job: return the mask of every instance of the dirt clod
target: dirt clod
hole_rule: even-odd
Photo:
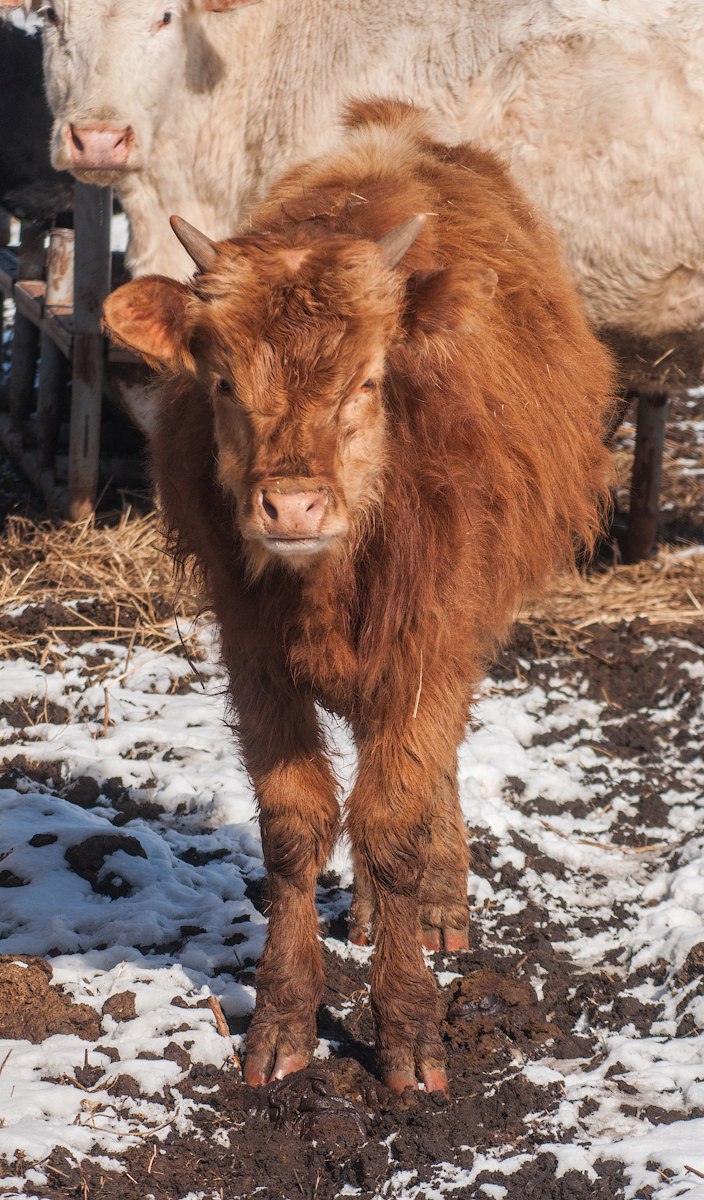
[[[127,835],[118,835],[100,834],[91,837],[76,845],[68,848],[65,853],[65,857],[74,872],[88,881],[95,892],[115,899],[131,894],[132,888],[130,882],[118,873],[104,870],[106,858],[118,851],[122,851],[129,855],[147,859],[147,854],[138,839]]]
[[[2,869],[0,872],[0,888],[13,888],[26,886],[28,881],[18,876],[12,871],[8,869]]]
[[[187,1051],[173,1041],[169,1043],[164,1051],[164,1059],[172,1061],[176,1063],[182,1071],[189,1071],[191,1064],[191,1058]]]
[[[29,841],[29,845],[35,848],[42,848],[49,845],[55,844],[58,839],[56,834],[50,833],[36,833]]]
[[[18,956],[0,956],[0,1037],[22,1039],[38,1044],[54,1034],[71,1034],[89,1041],[95,1041],[100,1035],[100,1021],[97,1013],[89,1006],[75,1003],[58,987],[51,985],[52,967],[42,958]]]
[[[88,776],[80,776],[67,785],[63,791],[63,795],[66,799],[80,807],[87,809],[95,806],[100,795],[100,786],[96,780]]]
[[[700,979],[704,974],[704,942],[699,942],[689,952],[680,972],[680,978],[681,982],[686,983]]]
[[[134,992],[130,990],[116,993],[105,1001],[102,1007],[102,1012],[103,1016],[109,1016],[118,1021],[129,1021],[135,1019],[137,1015],[135,1002],[137,997]]]

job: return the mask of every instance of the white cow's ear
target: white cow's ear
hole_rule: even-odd
[[[194,364],[188,346],[187,303],[191,292],[186,285],[165,277],[157,276],[146,276],[124,285],[109,295],[105,302],[103,312],[105,331],[114,342],[139,354],[145,361],[158,370],[193,370]]]

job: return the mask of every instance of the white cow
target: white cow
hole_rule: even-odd
[[[593,321],[653,334],[704,322],[704,0],[384,0],[266,0],[252,4],[221,0],[43,0],[46,88],[54,115],[53,164],[87,181],[114,184],[130,221],[129,270],[184,275],[190,268],[168,227],[168,214],[178,213],[216,239],[233,232],[273,179],[291,162],[327,150],[336,136],[339,113],[346,98],[376,94],[410,99],[434,112],[442,138],[476,141],[506,157],[520,182],[563,235],[570,263]]]

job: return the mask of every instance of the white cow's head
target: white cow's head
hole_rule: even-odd
[[[126,172],[143,169],[149,160],[153,141],[165,116],[172,111],[170,105],[188,105],[189,91],[200,91],[223,67],[209,43],[197,36],[196,23],[203,12],[227,12],[257,0],[29,0],[44,18],[44,60],[47,96],[55,118],[51,149],[54,168],[69,171],[85,182],[105,185],[119,182]]]

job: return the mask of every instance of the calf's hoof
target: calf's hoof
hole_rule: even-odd
[[[379,1049],[378,1060],[383,1081],[392,1093],[400,1094],[408,1088],[417,1089],[420,1080],[428,1093],[440,1093],[449,1098],[450,1090],[445,1064],[445,1058],[437,1024],[429,1015],[425,1020],[421,1019],[407,1024],[408,1041],[400,1042],[397,1038],[398,1027],[379,1025]]]
[[[468,926],[461,928],[454,928],[447,926],[436,927],[423,924],[421,928],[421,940],[425,949],[436,952],[444,949],[447,952],[456,952],[469,949],[469,931]]]
[[[243,1069],[243,1079],[246,1084],[253,1087],[260,1087],[285,1077],[308,1066],[311,1059],[316,1040],[314,1032],[304,1031],[297,1032],[284,1018],[258,1021],[255,1014],[247,1036],[246,1054]]]
[[[419,906],[419,915],[422,945],[429,951],[438,951],[455,952],[469,949],[469,915],[466,897],[463,889],[455,900],[451,894],[437,896],[426,893]]]
[[[421,939],[423,947],[428,950],[435,952],[444,950],[449,953],[469,950],[469,924],[458,928],[446,923],[438,925],[422,922],[421,927]],[[370,924],[350,923],[348,937],[350,942],[356,945],[364,947],[373,945],[374,939]]]
[[[450,1094],[449,1082],[446,1071],[442,1066],[434,1065],[428,1065],[419,1067],[420,1078],[427,1093],[439,1093],[449,1098]],[[396,1095],[400,1095],[408,1088],[417,1089],[418,1083],[415,1069],[407,1067],[387,1069],[383,1074],[383,1081],[390,1091]]]
[[[248,1053],[244,1064],[243,1073],[244,1082],[250,1087],[260,1087],[277,1080],[281,1080],[291,1074],[308,1066],[310,1061],[309,1057],[297,1054],[279,1054],[274,1057],[265,1052]]]
[[[368,926],[359,924],[351,924],[349,929],[348,938],[350,942],[356,945],[364,947],[373,944],[373,939]]]

